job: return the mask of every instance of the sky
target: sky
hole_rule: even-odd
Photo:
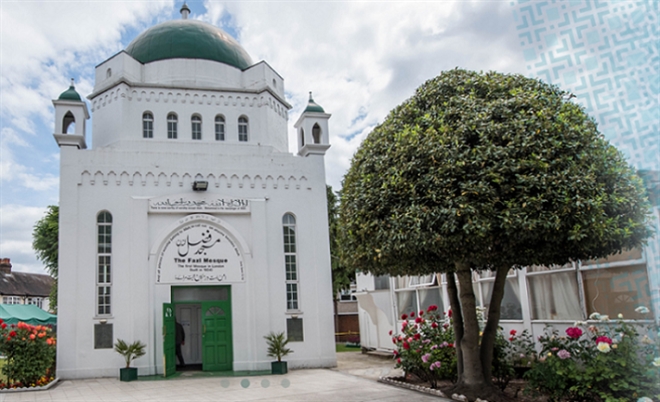
[[[237,39],[255,62],[265,60],[284,78],[287,101],[293,106],[289,113],[289,150],[294,153],[295,133],[292,126],[306,105],[309,91],[313,91],[315,101],[330,114],[330,149],[325,156],[327,183],[337,190],[358,146],[370,131],[385,118],[390,110],[410,97],[418,86],[446,70],[455,68],[525,74],[568,86],[578,94],[578,98],[597,117],[607,131],[643,169],[657,152],[658,118],[657,114],[659,81],[653,81],[654,74],[660,76],[657,42],[658,9],[655,0],[629,1],[552,0],[432,1],[193,1],[188,1],[192,17],[218,26]],[[139,33],[160,22],[180,18],[181,1],[111,1],[12,1],[0,0],[0,258],[10,258],[16,271],[44,273],[31,247],[33,225],[43,216],[47,206],[59,204],[59,149],[53,138],[54,114],[52,103],[74,78],[77,91],[85,97],[92,92],[94,67],[126,47]],[[630,27],[651,27],[651,33],[623,42]],[[616,80],[613,72],[622,69],[633,74],[608,86],[602,80]],[[624,66],[610,69],[607,51],[616,53]],[[618,89],[626,90],[627,107],[608,101],[619,95]],[[580,57],[582,43],[593,47],[591,61]],[[638,115],[622,112],[636,101],[642,106]],[[646,142],[637,140],[633,149],[629,134],[637,139],[641,131]],[[625,119],[629,131],[616,127]],[[641,51],[637,64],[628,61]],[[88,121],[87,137],[90,144],[91,125]],[[614,47],[626,45],[623,54]],[[583,28],[585,18],[591,21]]]

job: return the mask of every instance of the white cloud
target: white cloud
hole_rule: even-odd
[[[37,260],[36,255],[32,249],[32,230],[37,221],[45,215],[46,209],[42,207],[27,207],[19,205],[2,205],[0,208],[0,257],[5,258],[10,258],[13,266],[12,270],[24,272],[45,273],[42,263]]]
[[[240,35],[239,41],[255,60],[265,60],[285,78],[285,86],[293,107],[290,116],[289,138],[291,152],[296,149],[295,133],[292,126],[306,105],[308,91],[313,90],[315,101],[333,115],[330,121],[332,147],[326,157],[328,183],[337,188],[359,143],[374,126],[382,121],[390,110],[412,95],[415,89],[425,81],[438,75],[441,71],[458,67],[479,70],[519,71],[524,65],[517,41],[510,6],[505,2],[477,2],[455,1],[421,2],[267,2],[234,2],[223,4],[207,2],[208,14],[205,18],[217,24],[226,20],[226,13],[231,13],[231,21]]]

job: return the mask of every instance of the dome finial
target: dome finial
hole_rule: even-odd
[[[74,88],[74,78],[71,78],[71,83],[70,88]]]
[[[309,91],[309,102],[313,102],[312,91]]]
[[[182,16],[182,19],[188,19],[188,15],[190,14],[190,10],[185,1],[180,11]]]

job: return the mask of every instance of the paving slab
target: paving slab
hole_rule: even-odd
[[[391,359],[363,354],[359,352],[338,352],[338,367],[331,369],[314,369],[292,370],[286,375],[264,375],[245,377],[187,377],[183,376],[170,380],[121,382],[115,378],[103,378],[76,380],[64,380],[48,390],[16,393],[0,393],[0,402],[41,401],[105,401],[109,402],[138,401],[285,401],[374,402],[378,401],[435,402],[448,401],[445,399],[380,383],[376,381],[382,375],[401,375],[393,367],[393,363]]]

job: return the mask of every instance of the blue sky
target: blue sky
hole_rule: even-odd
[[[476,70],[492,70],[536,76],[573,91],[595,116],[610,139],[623,149],[637,167],[657,169],[658,113],[659,82],[652,77],[660,75],[658,53],[658,1],[569,1],[555,0],[477,1],[459,0],[455,1],[336,2],[314,1],[188,1],[192,16],[221,27],[237,39],[256,62],[264,59],[285,79],[286,98],[293,106],[289,116],[290,150],[295,144],[292,126],[306,104],[308,91],[313,91],[315,100],[333,115],[330,121],[330,149],[326,156],[327,183],[338,189],[355,150],[375,125],[382,121],[391,109],[412,95],[415,88],[444,70],[458,67]],[[30,245],[33,224],[43,215],[46,206],[58,203],[59,150],[53,138],[54,119],[52,103],[74,78],[78,92],[85,96],[91,92],[95,66],[126,47],[136,35],[159,22],[180,18],[181,1],[0,1],[0,257],[11,258],[15,271],[44,272]],[[88,144],[92,124],[88,122]]]

